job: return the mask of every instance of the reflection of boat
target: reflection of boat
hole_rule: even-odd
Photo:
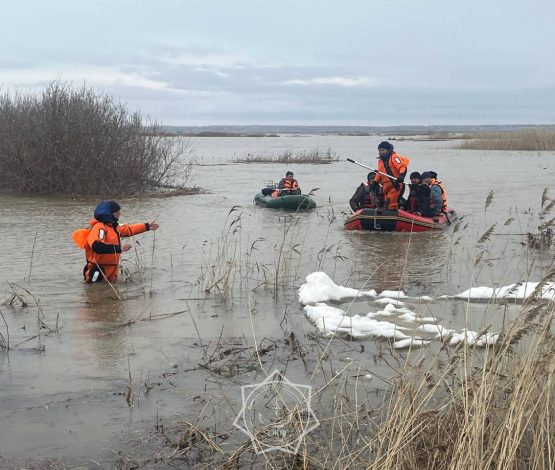
[[[450,209],[433,217],[427,217],[419,216],[403,210],[379,209],[361,209],[347,219],[344,226],[345,230],[391,231],[402,232],[419,232],[437,230],[441,230],[448,226],[454,221],[458,219],[458,217],[454,210]]]
[[[276,209],[291,209],[295,210],[300,209],[312,209],[316,207],[316,202],[310,196],[301,194],[295,195],[285,195],[277,197],[272,197],[271,194],[266,195],[260,192],[255,195],[254,200],[255,204],[265,207]]]

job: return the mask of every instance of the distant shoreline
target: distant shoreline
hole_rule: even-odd
[[[284,126],[262,125],[234,126],[161,126],[162,134],[169,137],[176,136],[201,137],[278,137],[283,134],[316,135],[368,136],[377,135],[413,136],[418,135],[432,135],[436,138],[440,135],[448,139],[453,138],[453,134],[493,132],[511,132],[527,130],[537,130],[541,129],[555,131],[555,124],[531,125],[508,125],[444,125],[422,126]]]

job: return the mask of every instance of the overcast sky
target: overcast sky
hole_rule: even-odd
[[[133,109],[169,125],[253,124],[358,125],[555,123],[555,0],[297,0],[16,0],[0,0],[3,21],[0,30],[0,90],[37,91],[56,79],[92,86],[109,92]]]

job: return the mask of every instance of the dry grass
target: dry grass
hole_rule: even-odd
[[[322,151],[318,148],[307,151],[300,151],[294,154],[291,150],[287,150],[276,156],[272,156],[249,154],[243,158],[238,158],[233,160],[234,163],[273,163],[296,164],[328,164],[334,162],[339,161],[339,156],[329,148],[325,151]]]
[[[302,256],[308,232],[303,227],[302,223],[304,219],[295,212],[283,216],[279,233],[273,246],[273,262],[261,261],[258,255],[259,245],[264,242],[271,241],[264,238],[251,239],[243,233],[242,222],[242,213],[234,206],[227,215],[221,234],[217,239],[209,244],[205,242],[206,252],[203,247],[204,258],[201,266],[202,272],[196,285],[203,290],[199,294],[215,294],[223,301],[231,300],[236,289],[271,289],[275,297],[280,289],[294,287],[298,279]],[[323,266],[325,260],[321,260],[319,266]],[[321,252],[318,257],[326,257]],[[336,263],[338,258],[333,257]]]
[[[555,150],[555,130],[539,129],[528,129],[530,130],[466,134],[461,138],[465,140],[459,144],[461,149],[487,150],[542,151],[551,151]]]
[[[454,351],[443,346],[433,357],[426,357],[424,352],[393,353],[402,364],[388,380],[376,377],[367,380],[368,371],[351,361],[346,364],[338,363],[330,340],[308,336],[302,340],[293,335],[286,341],[264,341],[253,346],[241,341],[231,345],[218,344],[207,349],[205,368],[211,371],[214,380],[235,383],[253,374],[268,373],[274,361],[283,364],[302,357],[308,362],[308,370],[313,370],[311,404],[320,425],[302,438],[297,454],[274,451],[258,454],[249,438],[229,425],[229,416],[235,417],[238,411],[227,398],[210,398],[196,418],[167,427],[159,425],[148,440],[155,441],[156,455],[149,454],[135,461],[137,468],[144,468],[155,462],[178,466],[184,464],[204,469],[238,469],[255,468],[278,469],[378,469],[383,470],[485,468],[555,468],[555,337],[552,333],[555,304],[531,299],[524,305],[517,319],[505,332],[496,346],[480,349],[462,345]],[[297,423],[292,429],[300,429],[307,413],[301,408],[292,406],[278,422]],[[256,430],[253,440],[262,443],[268,440],[268,425]],[[377,380],[385,385],[378,395]]]
[[[523,304],[515,321],[504,328],[496,345],[479,348],[464,343],[455,350],[443,344],[435,353],[429,350],[411,351],[403,354],[392,350],[388,341],[377,340],[377,357],[385,362],[389,351],[391,361],[398,364],[388,378],[367,379],[369,372],[352,360],[344,364],[345,352],[353,356],[361,345],[334,337],[327,339],[309,334],[302,338],[285,331],[286,343],[271,341],[252,346],[240,343],[232,347],[215,346],[202,367],[210,371],[215,380],[245,381],[254,374],[268,375],[274,365],[302,359],[305,371],[314,371],[309,381],[313,386],[311,406],[321,425],[304,436],[298,452],[294,455],[281,452],[257,453],[252,441],[232,428],[221,415],[236,416],[237,410],[227,396],[216,403],[207,403],[200,415],[182,426],[166,449],[156,455],[157,461],[172,462],[177,465],[182,461],[197,468],[240,469],[246,468],[289,469],[367,469],[396,470],[400,469],[517,468],[555,468],[555,338],[552,326],[555,315],[555,303],[541,300],[542,287],[553,280],[555,273],[550,271],[541,281],[537,289]],[[484,251],[494,232],[494,224],[480,236],[476,246],[478,252]],[[305,415],[295,406],[279,422],[296,422]],[[540,212],[541,220],[546,220],[552,202],[545,191]],[[265,442],[269,435],[265,426],[253,438]],[[319,254],[319,264],[330,250],[325,247]],[[491,194],[485,204],[486,212],[492,201]],[[487,327],[480,334],[487,334]]]

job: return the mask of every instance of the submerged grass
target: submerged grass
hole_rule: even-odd
[[[422,351],[402,354],[385,348],[383,352],[401,363],[389,379],[374,377],[354,360],[339,362],[347,349],[353,356],[359,347],[356,343],[341,343],[345,347],[337,348],[337,341],[309,335],[302,339],[290,332],[287,340],[274,341],[264,340],[257,346],[240,341],[231,346],[219,344],[210,349],[205,367],[214,379],[223,383],[259,381],[271,370],[272,364],[282,365],[301,358],[313,372],[311,405],[320,425],[302,437],[297,452],[287,453],[276,451],[257,453],[252,441],[267,442],[269,424],[256,429],[252,440],[233,428],[228,421],[237,415],[238,409],[229,398],[211,397],[198,416],[167,427],[158,427],[150,438],[161,440],[157,453],[135,462],[138,469],[155,462],[173,465],[188,464],[196,468],[241,469],[245,468],[342,469],[358,468],[392,470],[402,469],[515,468],[555,468],[555,337],[552,333],[555,304],[533,300],[522,306],[520,314],[496,345],[480,349],[463,345],[454,351],[443,347],[430,357]],[[280,421],[300,430],[307,415],[301,406],[282,410]]]
[[[550,271],[540,282],[535,292],[521,306],[515,321],[505,325],[497,343],[480,348],[463,343],[456,349],[440,344],[434,353],[433,348],[403,352],[394,351],[389,341],[377,340],[375,360],[393,364],[389,378],[379,377],[346,355],[365,354],[363,344],[333,336],[326,338],[310,333],[302,337],[292,331],[284,331],[284,340],[262,339],[251,344],[242,340],[231,345],[219,342],[216,346],[206,347],[202,366],[224,390],[226,383],[257,383],[275,368],[286,371],[292,361],[301,360],[313,387],[310,403],[321,425],[302,437],[298,451],[291,454],[273,451],[260,454],[251,440],[233,428],[230,421],[239,412],[237,400],[227,396],[210,398],[199,415],[164,429],[160,451],[136,463],[139,467],[155,461],[176,465],[184,464],[199,468],[238,469],[246,468],[337,469],[365,468],[370,469],[555,468],[555,337],[552,326],[555,315],[555,304],[541,299],[542,288],[555,277]],[[302,252],[303,243],[297,244],[295,237],[288,238],[296,226],[293,219],[285,223],[281,241],[276,244],[276,261],[266,286],[278,290],[277,278],[286,279],[292,268],[283,268],[286,253]],[[215,270],[211,281],[235,276],[239,271],[239,257],[219,247],[220,267]],[[478,272],[485,256],[496,225],[492,224],[478,239],[472,261]],[[299,420],[306,418],[306,410],[295,407],[283,411],[280,420],[300,429]],[[253,256],[258,239],[250,244],[249,265],[243,268],[242,284],[248,272],[256,279],[263,270]],[[322,269],[332,247],[325,246],[317,255],[318,268]],[[254,442],[267,440],[269,429],[263,425],[254,435]],[[240,225],[238,215],[235,222],[226,224],[225,234],[238,234]],[[551,200],[544,193],[541,215],[546,219]],[[485,212],[492,203],[491,194],[485,204]],[[230,297],[234,283],[227,282]],[[487,326],[479,334],[487,334]]]

